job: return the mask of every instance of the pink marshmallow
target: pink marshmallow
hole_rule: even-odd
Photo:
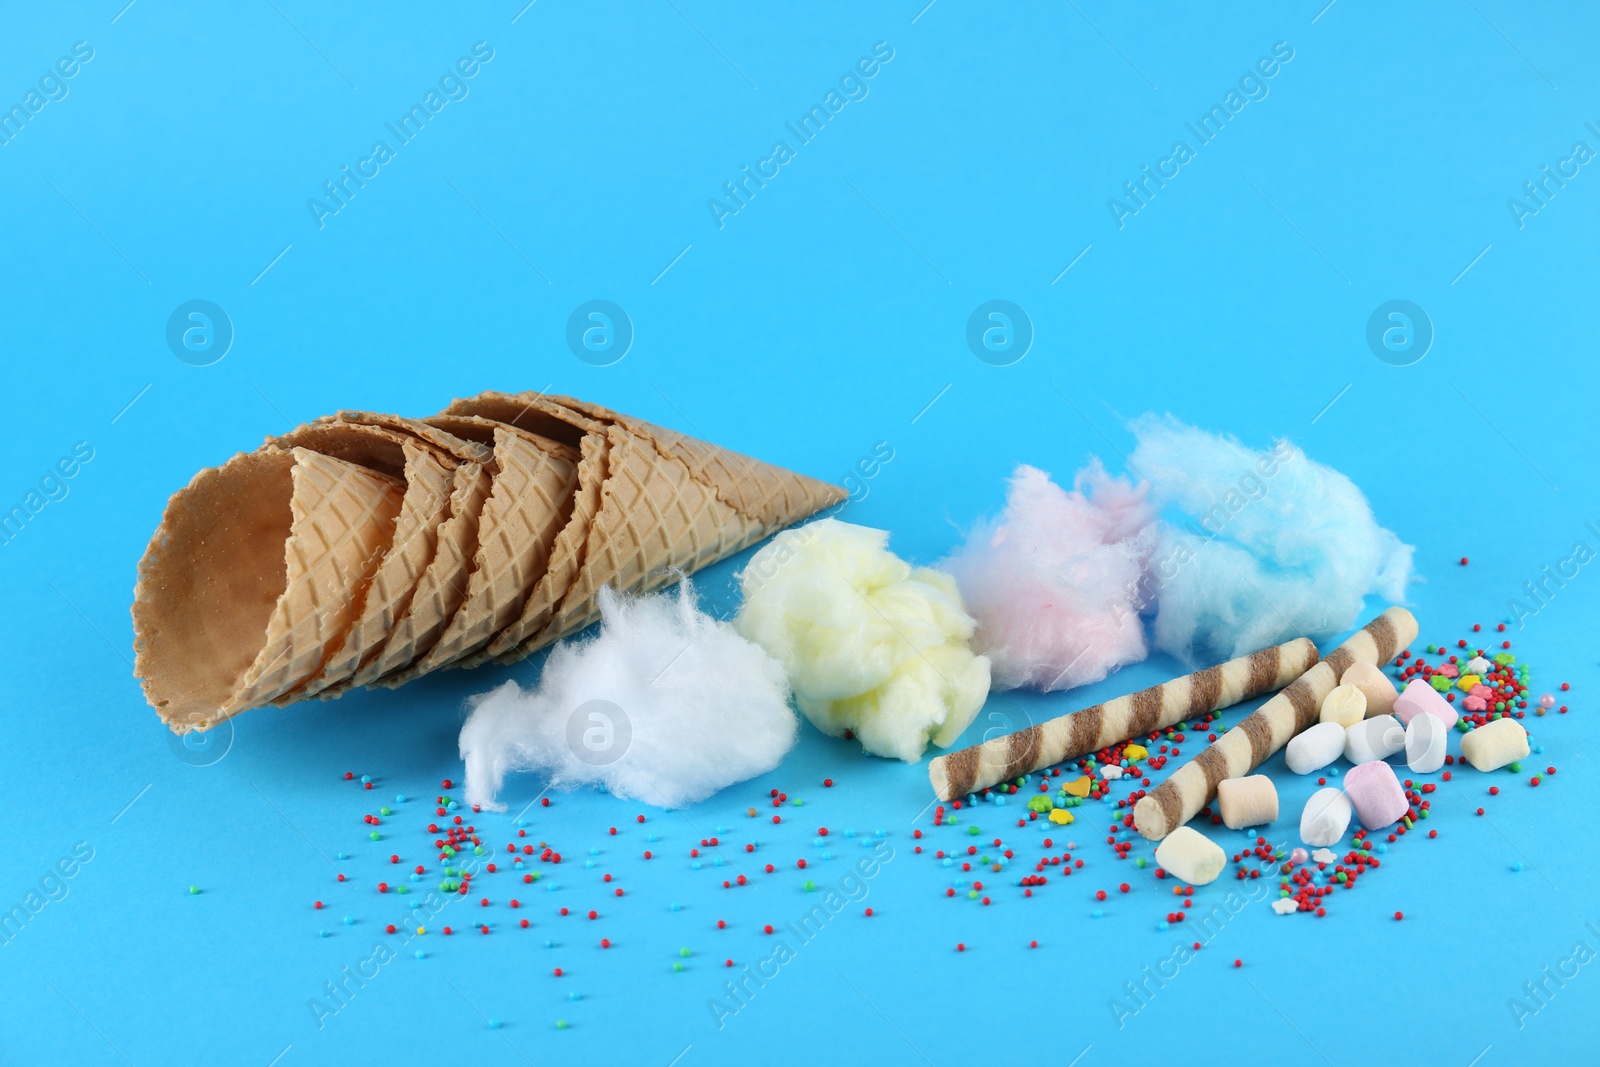
[[[1450,703],[1426,682],[1419,679],[1410,682],[1395,701],[1393,714],[1405,725],[1416,715],[1422,713],[1432,714],[1443,720],[1447,727],[1454,726],[1459,716]]]
[[[1409,805],[1402,788],[1391,766],[1383,760],[1374,760],[1356,766],[1345,774],[1343,787],[1364,827],[1374,830],[1393,824],[1406,814]]]

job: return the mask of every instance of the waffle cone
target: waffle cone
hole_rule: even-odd
[[[531,589],[546,572],[554,542],[570,516],[577,479],[577,454],[569,447],[498,423],[494,430],[496,472],[480,518],[478,542],[466,598],[433,648],[411,667],[381,682],[392,687],[474,653],[488,645],[498,632],[518,618]]]
[[[133,611],[137,675],[151,704],[176,733],[206,729],[242,710],[271,701],[316,674],[355,618],[354,606],[391,543],[404,492],[394,478],[300,447],[238,455],[222,467],[203,471],[172,498],[141,563]]]
[[[141,566],[134,608],[138,676],[151,703],[176,732],[205,728],[248,707],[309,697],[333,698],[358,685],[396,686],[436,668],[518,659],[596,621],[600,588],[638,594],[661,588],[843,498],[841,489],[575,398],[490,392],[458,401],[428,420],[346,411],[317,421],[197,477],[172,499]]]

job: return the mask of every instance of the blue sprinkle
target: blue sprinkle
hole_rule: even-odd
[[[676,912],[681,910],[681,905],[675,902],[670,905],[672,911]]]
[[[997,794],[994,798],[994,802],[996,806],[1004,806],[1006,802],[1006,798]]]
[[[697,870],[702,869],[702,865],[700,861],[696,860],[692,862],[692,869]]]
[[[833,858],[830,852],[824,851],[821,855],[821,859],[826,860],[824,861],[830,860]]]
[[[882,829],[877,829],[874,833],[874,837],[882,838],[886,836],[886,832]]]
[[[527,823],[525,819],[519,818],[515,821],[515,825],[519,827],[526,827]]]
[[[825,845],[825,839],[819,836],[818,837],[814,837],[812,843],[813,847],[820,848]]]
[[[455,801],[451,800],[446,805],[447,811],[451,811],[456,810],[458,806]]]
[[[856,835],[855,829],[846,829],[844,832],[844,836],[848,839],[853,839]]]
[[[488,1024],[492,1029],[496,1029],[500,1028],[501,1024],[499,1020],[494,1018],[490,1018]]]
[[[591,847],[590,852],[590,856],[595,856],[600,854],[600,851],[598,847]]]
[[[569,999],[572,1001],[578,1001],[581,999],[581,995],[578,991],[574,991],[569,994]]]
[[[1094,918],[1098,919],[1102,917],[1103,915],[1102,909],[1098,908],[1095,908],[1092,914]]]
[[[415,951],[414,957],[418,959],[423,959],[426,955],[423,950],[420,949]]]
[[[326,938],[331,936],[329,931],[325,929],[319,931],[319,937]]]
[[[713,858],[713,862],[714,866],[719,867],[724,864],[724,859],[719,855]]]
[[[369,775],[363,775],[360,780],[363,784],[367,784],[371,782],[371,779]]]
[[[338,860],[345,860],[349,858],[347,854],[341,851],[338,855]]]
[[[352,916],[346,915],[342,920],[345,925],[349,926],[354,924],[354,920]]]
[[[407,799],[404,794],[398,794],[395,799],[397,803],[405,803]]]
[[[594,868],[595,864],[593,860],[586,860],[585,866],[590,869]]]
[[[659,839],[658,835],[653,832],[648,835],[648,841],[653,843],[658,841]]]
[[[556,947],[556,942],[552,939],[547,939],[544,945],[548,948],[552,948]]]
[[[546,892],[552,892],[557,891],[558,887],[555,883],[551,882],[546,884]]]
[[[1511,866],[1511,869],[1515,872],[1521,872],[1524,868],[1522,861],[1514,861]]]
[[[1170,924],[1164,920],[1158,923],[1158,930],[1164,931],[1170,928]]]
[[[944,867],[948,868],[953,865],[953,860],[947,856],[942,861]]]

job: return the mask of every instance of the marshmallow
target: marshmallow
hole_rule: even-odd
[[[1487,660],[1481,657],[1475,657],[1468,662],[1466,666],[1468,673],[1481,677],[1486,675],[1493,670],[1493,665]]]
[[[1348,826],[1352,813],[1352,803],[1339,788],[1328,787],[1319,790],[1311,796],[1303,810],[1300,826],[1300,837],[1305,844],[1315,847],[1320,847],[1335,844],[1341,839]]]
[[[1223,823],[1231,829],[1240,829],[1272,823],[1277,818],[1279,806],[1276,790],[1270,778],[1265,775],[1252,775],[1242,778],[1226,779],[1218,784],[1218,797]]]
[[[1291,897],[1281,897],[1272,901],[1271,906],[1274,912],[1279,915],[1284,915],[1292,913],[1298,910],[1299,904],[1297,900]]]
[[[1319,864],[1323,864],[1337,861],[1337,854],[1327,848],[1318,848],[1312,853],[1310,857],[1312,861]]]
[[[1425,774],[1442,768],[1446,754],[1448,730],[1441,720],[1430,714],[1420,714],[1412,718],[1405,731],[1405,751],[1408,768],[1414,773]]]
[[[1527,757],[1530,752],[1526,731],[1520,723],[1508,717],[1496,720],[1475,729],[1463,736],[1461,743],[1462,756],[1478,771],[1491,771]]]
[[[1333,763],[1344,751],[1346,730],[1337,723],[1325,722],[1313,726],[1292,738],[1286,748],[1286,762],[1290,770],[1298,774],[1307,774]]]
[[[1107,780],[1113,780],[1120,779],[1124,774],[1123,768],[1114,764],[1105,764],[1100,769],[1101,775]]]
[[[1155,860],[1160,867],[1179,879],[1192,885],[1205,885],[1215,880],[1226,866],[1227,857],[1223,849],[1204,835],[1188,826],[1180,826],[1163,839],[1155,851]]]
[[[1342,727],[1350,727],[1366,718],[1367,702],[1364,692],[1354,685],[1341,684],[1330,691],[1323,701],[1320,710],[1320,723],[1336,723]]]
[[[1381,668],[1369,663],[1358,661],[1347,668],[1340,679],[1340,685],[1352,685],[1361,690],[1367,701],[1366,713],[1368,717],[1391,713],[1397,693],[1393,684]]]
[[[1403,723],[1408,723],[1415,715],[1426,712],[1438,716],[1447,727],[1454,725],[1458,717],[1457,712],[1430,684],[1415,678],[1395,700],[1393,710],[1395,716]]]
[[[1344,777],[1344,789],[1365,828],[1372,830],[1395,823],[1407,813],[1409,803],[1392,767],[1380,758],[1354,766]]]
[[[1348,728],[1345,732],[1344,757],[1354,765],[1376,760],[1381,760],[1402,750],[1405,744],[1404,729],[1394,715],[1385,715],[1369,719]]]

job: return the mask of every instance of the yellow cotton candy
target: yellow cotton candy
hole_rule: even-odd
[[[1074,822],[1074,817],[1069,811],[1059,808],[1051,809],[1049,816],[1049,820],[1053,823],[1059,825],[1067,825]]]
[[[742,635],[760,645],[786,668],[798,707],[820,730],[837,737],[851,730],[867,752],[916,762],[929,742],[945,748],[972,722],[989,692],[989,659],[973,654],[968,643],[976,624],[966,613],[953,578],[942,572],[910,566],[887,550],[888,532],[825,519],[780,534],[753,557],[739,577],[745,601],[734,624]]]

